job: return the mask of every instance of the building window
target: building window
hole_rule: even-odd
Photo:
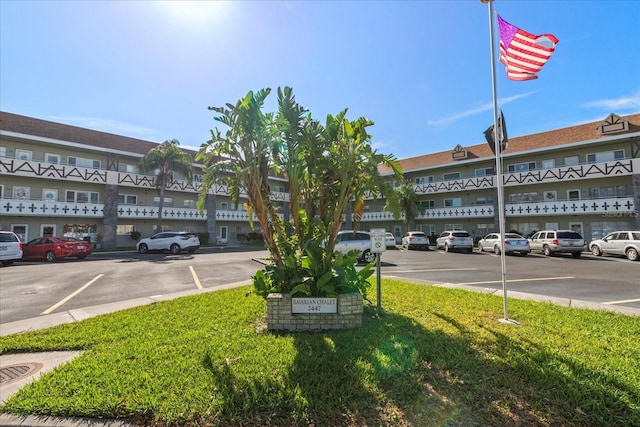
[[[493,176],[494,174],[494,170],[491,166],[491,168],[477,169],[475,171],[475,176],[478,177]]]
[[[15,158],[18,160],[27,161],[31,161],[32,159],[32,151],[19,149],[15,149]]]
[[[588,163],[602,162],[620,160],[624,159],[624,150],[614,150],[616,151],[611,151],[587,154],[586,158]]]
[[[462,224],[445,224],[444,229],[447,230],[462,230],[464,229]]]
[[[443,174],[443,179],[444,181],[460,179],[460,172],[453,172],[451,173],[447,173]]]
[[[100,161],[91,159],[68,156],[67,162],[69,166],[73,166],[87,168],[100,169],[101,165]]]
[[[435,207],[435,201],[433,200],[425,200],[423,201],[419,201],[418,204],[419,205],[424,209],[434,209]]]
[[[197,200],[184,200],[184,208],[195,209],[196,207]]]
[[[581,191],[578,189],[574,189],[572,190],[568,190],[567,193],[567,199],[571,201],[581,200]]]
[[[430,183],[434,182],[434,177],[432,176],[428,176],[424,177],[418,177],[414,179],[414,183],[419,185],[424,184]]]
[[[135,195],[123,194],[119,194],[117,198],[117,202],[118,204],[127,205],[136,205],[137,203],[137,196]]]
[[[536,163],[534,162],[527,162],[523,163],[520,163],[516,164],[508,165],[508,171],[509,173],[513,173],[524,172],[537,169],[536,168]]]
[[[116,227],[116,234],[119,235],[130,235],[131,231],[135,231],[135,227],[134,225],[126,224],[118,224]]]
[[[444,202],[444,206],[447,207],[461,207],[462,205],[462,199],[460,198],[451,198],[449,199],[445,199]]]
[[[541,165],[542,169],[550,169],[555,167],[555,159],[549,159],[541,161]]]
[[[577,156],[568,156],[570,157],[565,157],[565,162],[564,160],[565,166],[574,166],[579,164],[579,157]]]
[[[69,190],[68,190],[65,193],[65,198],[66,202],[71,203],[91,203],[95,204],[99,203],[99,193],[95,192]]]
[[[126,173],[137,174],[138,172],[138,168],[136,165],[132,165],[123,163],[119,163],[118,166],[118,171],[121,172]]]
[[[45,153],[45,162],[51,164],[59,164],[60,162],[60,155],[56,154],[49,153]]]
[[[538,202],[538,192],[526,192],[524,193],[515,193],[509,194],[508,199],[509,203],[529,203]]]
[[[494,201],[494,196],[492,195],[487,195],[483,196],[477,196],[475,201],[476,205],[493,205]]]
[[[589,189],[589,197],[593,199],[603,198],[607,198],[626,197],[629,195],[627,185],[618,185],[616,186],[612,186],[594,187]]]
[[[0,146],[0,157],[6,157],[6,147],[2,146]]]
[[[163,207],[173,207],[173,198],[165,197]],[[153,202],[153,206],[159,206],[160,198],[161,197],[154,197]]]

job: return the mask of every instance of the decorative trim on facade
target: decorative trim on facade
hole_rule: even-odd
[[[505,207],[505,213],[506,217],[523,216],[560,215],[575,215],[594,214],[611,215],[615,214],[636,215],[636,209],[633,197],[621,198],[593,199],[569,201],[549,202],[518,204],[507,204]]]
[[[505,186],[528,184],[535,184],[545,182],[550,182],[579,180],[587,178],[599,178],[613,176],[621,176],[632,175],[634,172],[634,159],[628,159],[619,161],[569,166],[550,169],[534,170],[526,172],[504,175],[504,182]]]
[[[467,159],[468,157],[468,153],[466,149],[459,144],[455,146],[451,153],[451,159],[454,160],[460,160]]]
[[[629,123],[628,119],[624,119],[617,115],[612,113],[602,122],[598,126],[598,131],[599,135],[603,135],[621,132],[625,132],[629,130]]]
[[[418,184],[414,185],[414,191],[418,194],[429,194],[447,192],[483,189],[490,189],[494,187],[494,180],[492,175],[491,177],[470,178],[458,180],[442,181],[423,184]]]

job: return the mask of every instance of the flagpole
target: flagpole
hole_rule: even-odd
[[[484,3],[488,3],[491,58],[492,86],[494,125],[493,127],[494,137],[496,168],[495,178],[496,178],[499,231],[502,240],[501,245],[500,255],[503,295],[504,317],[500,322],[509,323],[518,323],[509,319],[508,308],[506,260],[506,256],[504,248],[505,232],[504,195],[504,189],[502,169],[502,156],[501,158],[502,142],[500,136],[498,122],[498,105],[496,75],[496,68],[494,22],[494,15],[493,0],[480,0]]]

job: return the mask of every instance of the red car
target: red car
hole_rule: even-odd
[[[23,245],[23,254],[22,259],[43,259],[49,262],[53,262],[60,258],[69,257],[76,257],[83,260],[87,255],[91,254],[91,243],[83,240],[69,237],[42,237],[34,239]]]

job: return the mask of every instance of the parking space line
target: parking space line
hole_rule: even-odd
[[[452,269],[448,268],[445,268],[441,269],[435,269],[413,270],[385,270],[391,273],[405,273],[426,272],[453,271],[461,271],[476,270],[479,268],[458,268]]]
[[[541,281],[548,280],[555,280],[574,279],[574,276],[563,276],[559,277],[550,277],[540,278],[520,279],[516,279],[506,280],[510,283],[517,282]],[[502,283],[502,280],[491,280],[493,281],[470,282],[460,283],[456,283],[456,285],[479,285],[483,284]]]
[[[635,298],[637,299],[632,299],[615,301],[603,302],[602,304],[608,305],[621,304],[631,303],[636,302],[640,302],[640,298]]]
[[[94,283],[105,274],[100,274],[80,288],[57,303],[40,314],[43,315],[49,314],[84,290]]]
[[[195,283],[198,288],[199,289],[203,289],[203,288],[195,271],[192,266],[188,266],[190,270]]]

